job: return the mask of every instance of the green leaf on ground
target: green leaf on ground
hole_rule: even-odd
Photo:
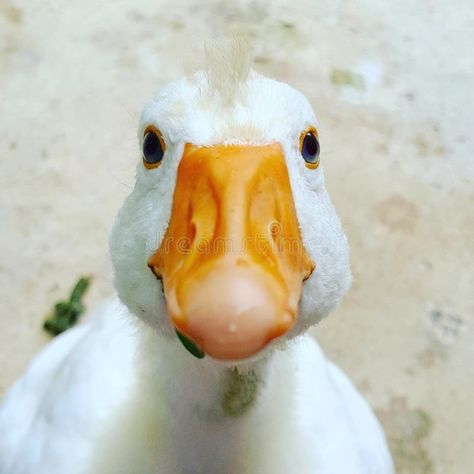
[[[56,336],[75,325],[85,308],[81,300],[90,283],[90,277],[81,277],[71,292],[71,295],[68,301],[61,301],[55,304],[52,314],[48,317],[43,326],[46,331],[53,336]]]

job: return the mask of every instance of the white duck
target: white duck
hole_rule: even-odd
[[[306,98],[289,86],[251,72],[248,56],[236,39],[208,54],[206,71],[168,85],[145,108],[138,127],[142,152],[134,188],[118,214],[111,237],[111,251],[119,300],[106,304],[86,322],[58,337],[32,363],[26,374],[9,390],[0,413],[0,474],[137,474],[257,473],[262,474],[384,474],[394,472],[384,436],[372,412],[341,371],[325,359],[316,342],[304,332],[335,308],[350,285],[349,253],[345,236],[325,188],[314,113]]]

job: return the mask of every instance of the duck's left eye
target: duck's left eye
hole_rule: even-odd
[[[316,132],[313,128],[302,133],[300,141],[300,148],[301,154],[306,163],[306,166],[313,169],[319,167],[319,161],[320,147]]]
[[[149,127],[145,132],[142,149],[143,149],[143,160],[145,167],[149,169],[158,167],[162,160],[165,149],[165,144],[160,132],[153,127]]]

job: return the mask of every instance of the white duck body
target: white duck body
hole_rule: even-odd
[[[160,166],[150,170],[138,164],[136,185],[117,216],[110,243],[116,286],[121,302],[107,304],[86,322],[57,338],[42,352],[8,394],[0,413],[0,474],[33,474],[163,473],[184,474],[243,473],[388,474],[394,472],[384,436],[373,414],[343,374],[325,359],[315,342],[304,333],[337,305],[349,287],[351,278],[347,242],[324,185],[322,167],[307,167],[300,151],[300,134],[317,123],[308,101],[291,87],[249,71],[249,63],[238,42],[215,54],[207,71],[168,85],[143,111],[139,128],[140,145],[149,126],[160,131],[166,147]],[[236,330],[233,324],[216,329],[206,320],[200,322],[218,336],[211,340],[196,331],[196,339],[209,355],[200,360],[187,353],[174,334],[180,322],[175,313],[182,303],[170,297],[173,280],[151,263],[175,219],[187,218],[188,208],[176,210],[173,199],[182,183],[182,162],[189,161],[189,143],[197,150],[211,153],[219,143],[233,151],[251,147],[256,159],[284,166],[282,186],[292,187],[288,202],[272,204],[275,209],[296,214],[304,249],[297,250],[316,263],[316,270],[297,283],[295,296],[284,309],[299,302],[296,320],[288,325],[287,313],[270,312],[246,299],[261,297],[258,285],[249,287],[246,280],[198,298],[200,305],[209,303],[209,314],[219,326],[222,306],[226,314],[243,307],[242,320],[261,322]],[[258,332],[264,324],[272,325],[278,316],[288,327],[282,336],[263,341]],[[245,252],[236,256],[225,254],[226,262],[235,262],[236,273],[257,267]],[[280,268],[275,265],[259,275],[268,278]],[[163,289],[148,267],[163,277]],[[202,284],[207,274],[200,274],[191,284]],[[230,210],[240,216],[238,198]],[[269,150],[276,156],[259,155],[259,150]],[[255,338],[247,346],[242,334]],[[262,168],[270,179],[273,169]],[[229,179],[239,179],[238,172],[232,172]],[[263,197],[258,186],[255,199]]]
[[[88,321],[58,337],[34,360],[26,374],[9,390],[0,414],[0,473],[5,474],[159,474],[279,474],[386,474],[394,472],[383,433],[370,409],[343,373],[325,358],[317,343],[307,334],[295,339],[283,350],[276,350],[266,359],[259,362],[257,372],[260,379],[256,401],[242,416],[231,417],[221,414],[222,391],[225,369],[210,360],[196,360],[177,343],[159,339],[142,325],[137,326],[125,308],[115,301],[104,307]]]

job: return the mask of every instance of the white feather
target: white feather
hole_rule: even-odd
[[[195,360],[177,343],[162,338],[139,322],[115,301],[105,306],[86,323],[57,338],[35,360],[25,375],[9,391],[0,412],[0,473],[5,474],[60,474],[195,473],[249,473],[387,474],[392,472],[391,462],[383,434],[373,414],[340,370],[326,360],[315,342],[308,335],[297,338],[283,351],[274,351],[269,359],[259,363],[258,372],[262,382],[254,408],[238,419],[213,416],[224,372],[218,363]]]

